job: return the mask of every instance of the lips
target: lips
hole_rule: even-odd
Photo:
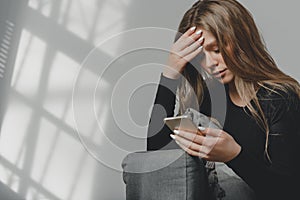
[[[222,76],[226,73],[224,72],[228,69],[225,69],[218,71],[212,74],[214,76],[217,78],[223,77]]]

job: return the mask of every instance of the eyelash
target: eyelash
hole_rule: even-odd
[[[218,49],[213,51],[216,53],[220,53],[220,50]]]

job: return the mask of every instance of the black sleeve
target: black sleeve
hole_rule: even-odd
[[[271,162],[264,162],[258,161],[258,159],[251,155],[244,149],[242,149],[239,155],[235,158],[227,163],[245,182],[249,184],[262,199],[292,199],[297,192],[297,188],[299,175],[299,154],[300,146],[299,137],[300,133],[299,124],[300,117],[299,100],[298,96],[294,95],[287,97],[274,99],[263,105],[262,106],[263,110],[268,120],[270,132],[269,133],[268,151]]]
[[[160,80],[157,91],[152,111],[148,128],[147,139],[147,150],[170,149],[179,148],[178,146],[169,136],[172,132],[164,123],[163,118],[174,116],[174,112],[176,99],[176,91],[178,86],[180,82],[180,79],[170,79],[166,77],[161,74]]]
[[[164,123],[163,119],[166,117],[170,117],[174,116],[174,112],[176,100],[176,94],[177,88],[181,80],[179,79],[170,79],[166,77],[161,74],[160,80],[157,91],[154,103],[148,128],[147,139],[147,150],[170,149],[175,149],[180,148],[169,136],[172,132]],[[211,102],[209,92],[205,85],[204,93],[204,97],[202,102],[200,106],[200,112],[210,117],[211,111]]]

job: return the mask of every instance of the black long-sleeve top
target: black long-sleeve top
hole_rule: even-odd
[[[266,133],[258,124],[247,108],[240,107],[234,104],[230,99],[227,86],[225,84],[225,97],[227,106],[225,120],[223,126],[223,130],[230,134],[241,147],[241,152],[232,160],[226,163],[231,168],[254,190],[258,199],[300,199],[300,195],[297,188],[299,179],[300,161],[300,101],[298,96],[294,93],[290,91],[286,92],[271,92],[261,87],[257,93],[258,99],[268,123],[269,129],[268,155],[270,156],[270,160],[266,159],[265,149]],[[177,87],[180,81],[167,78],[161,75],[148,129],[147,150],[167,149],[180,148],[168,135],[172,132],[163,122],[164,117],[174,116],[174,112]],[[209,90],[204,90],[204,98],[199,111],[207,115],[211,115],[211,100]]]

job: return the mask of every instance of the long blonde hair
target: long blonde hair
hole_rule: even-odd
[[[267,150],[268,146],[269,126],[258,100],[256,93],[259,86],[273,91],[278,90],[286,92],[292,89],[300,98],[300,88],[299,84],[296,80],[282,72],[277,66],[273,59],[268,52],[255,23],[249,11],[238,2],[234,0],[202,0],[196,2],[184,15],[178,29],[178,33],[175,39],[176,40],[192,26],[200,27],[209,32],[216,38],[219,49],[229,70],[235,75],[235,83],[237,91],[243,102],[248,102],[246,106],[256,120],[258,124],[262,127],[266,134],[265,151],[267,158],[270,160]],[[203,97],[204,82],[202,74],[194,67],[189,62],[182,73],[184,78],[179,87],[179,101],[180,113],[193,104],[201,104]],[[190,100],[193,92],[196,96],[197,100]],[[250,102],[251,99],[254,103],[256,110]]]

